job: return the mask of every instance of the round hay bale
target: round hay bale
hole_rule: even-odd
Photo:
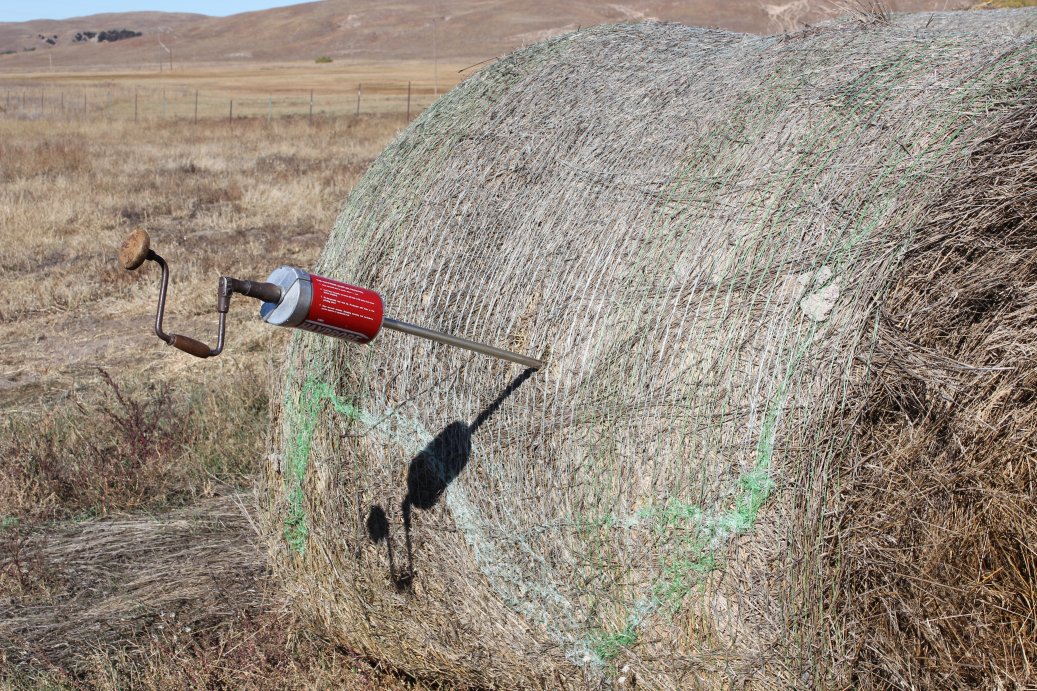
[[[381,291],[392,316],[550,360],[540,373],[392,332],[365,348],[300,332],[292,338],[275,404],[271,460],[260,492],[274,560],[302,609],[336,640],[423,678],[496,688],[564,688],[635,683],[647,688],[864,686],[945,687],[1020,682],[1032,674],[1035,646],[1034,390],[1034,194],[1035,42],[860,24],[772,38],[651,23],[600,27],[560,37],[503,58],[440,99],[390,145],[351,194],[315,271]]]

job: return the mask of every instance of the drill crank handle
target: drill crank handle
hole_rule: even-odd
[[[152,250],[149,250],[147,259],[158,263],[161,269],[160,289],[154,329],[157,336],[170,345],[184,352],[199,358],[215,357],[221,353],[224,346],[226,322],[226,310],[219,311],[218,334],[217,344],[214,349],[199,340],[180,334],[168,334],[163,329],[163,322],[168,286],[169,273],[167,264],[164,259]]]
[[[161,269],[160,288],[154,330],[159,338],[175,348],[199,358],[215,357],[221,353],[225,342],[226,320],[231,295],[235,292],[267,302],[279,302],[281,298],[281,288],[274,284],[221,277],[218,288],[217,309],[218,315],[218,332],[217,345],[213,348],[198,340],[184,335],[165,333],[163,323],[169,277],[168,266],[164,259],[150,248],[150,238],[147,232],[138,228],[125,239],[119,251],[119,259],[126,270],[135,270],[148,260],[158,263]]]
[[[158,263],[161,270],[160,288],[154,329],[158,337],[175,348],[199,358],[214,357],[222,352],[225,340],[226,318],[232,294],[237,293],[277,306],[281,305],[284,292],[289,286],[275,283],[245,280],[222,276],[218,282],[217,311],[219,316],[217,345],[213,348],[198,340],[179,334],[168,334],[163,329],[163,320],[168,289],[169,271],[165,260],[150,248],[150,238],[144,229],[135,229],[124,241],[119,253],[119,260],[127,270],[134,270],[148,260]],[[292,268],[289,273],[296,281],[301,274],[309,281],[320,281],[324,284],[345,286],[348,291],[365,293],[373,296],[373,301],[377,303],[380,322],[362,343],[374,339],[380,326],[390,329],[516,363],[538,370],[545,366],[547,358],[538,359],[485,344],[386,317],[381,313],[381,298],[372,291],[314,276]],[[308,302],[303,307],[303,314],[308,315],[311,307]]]

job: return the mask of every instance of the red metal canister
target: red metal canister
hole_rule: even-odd
[[[373,340],[379,333],[384,315],[383,301],[375,291],[311,274],[310,278],[313,288],[313,295],[306,320],[299,324],[297,328],[346,339],[363,344]]]
[[[264,303],[261,309],[262,318],[271,324],[298,328],[363,344],[370,342],[378,335],[384,319],[384,309],[382,300],[377,292],[342,282],[311,274],[295,267],[279,267],[267,278],[268,282],[278,285],[282,290],[282,297],[279,303]]]

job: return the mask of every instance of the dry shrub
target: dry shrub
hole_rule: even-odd
[[[175,504],[211,490],[214,485],[243,485],[256,468],[266,413],[266,389],[255,378],[246,377],[232,390],[199,389],[191,395],[177,394],[168,382],[147,383],[130,389],[116,382],[105,370],[99,370],[106,389],[96,399],[53,406],[38,414],[11,416],[0,431],[0,447],[6,462],[0,468],[0,514],[40,520]]]
[[[149,502],[165,502],[177,484],[175,457],[185,444],[187,430],[175,404],[168,384],[150,385],[145,390],[132,394],[125,392],[107,373],[101,371],[109,390],[91,411],[82,402],[30,418],[18,417],[8,420],[4,430],[4,512],[14,514],[32,513],[41,518],[85,511],[96,511],[103,514],[119,508],[137,508]]]
[[[33,533],[29,525],[20,519],[7,515],[0,523],[0,570],[0,598],[17,598],[30,601],[47,594],[53,586],[60,582],[60,578],[43,558],[39,541],[33,539]]]

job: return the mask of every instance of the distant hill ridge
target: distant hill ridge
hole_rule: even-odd
[[[433,59],[473,62],[493,57],[559,33],[598,24],[656,19],[763,34],[830,18],[833,11],[818,8],[823,3],[800,0],[772,4],[758,0],[634,0],[610,3],[588,0],[559,3],[552,0],[445,0],[433,4],[423,0],[325,0],[222,17],[183,13],[139,12],[104,14],[60,20],[37,20],[19,23],[0,23],[0,70],[41,68],[53,63],[65,69],[126,64],[130,66],[167,61],[171,51],[178,62],[311,60],[319,56],[366,61]],[[953,0],[903,0],[889,3],[898,11],[957,9]],[[101,40],[100,35],[114,30],[119,40]]]

